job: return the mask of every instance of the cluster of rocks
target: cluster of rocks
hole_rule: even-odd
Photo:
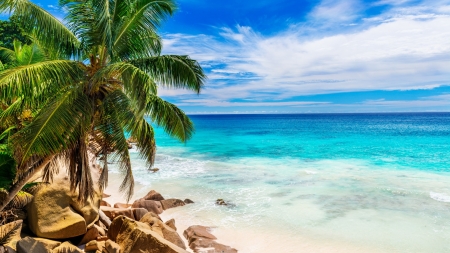
[[[166,199],[157,192],[152,190],[147,195],[131,204],[116,203],[112,206],[105,200],[108,196],[99,192],[95,194],[94,198],[81,205],[78,200],[76,193],[70,191],[68,182],[66,178],[44,187],[35,192],[33,200],[27,206],[28,215],[25,221],[18,220],[0,227],[0,237],[7,238],[0,247],[0,253],[6,252],[13,253],[78,253],[82,252],[101,253],[138,253],[142,252],[163,253],[187,253],[184,241],[178,233],[173,219],[163,222],[159,215],[165,210],[193,203],[190,199]],[[216,238],[210,233],[209,228],[201,226],[193,226],[184,231],[189,247],[195,252],[209,252],[234,253],[236,250],[216,242]]]

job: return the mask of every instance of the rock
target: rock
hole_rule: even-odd
[[[26,237],[17,242],[17,252],[20,253],[52,253],[52,250],[57,247],[61,245],[61,242],[54,241],[46,239],[38,238]]]
[[[160,170],[158,169],[160,168],[151,168],[153,169],[148,169],[148,170],[153,172],[154,173],[155,173]]]
[[[16,220],[18,221],[11,222],[4,225],[0,226],[0,235],[9,235],[8,239],[2,242],[2,246],[8,246],[12,248],[12,249],[16,249],[16,245],[19,240],[21,240],[21,236],[20,236],[22,228],[23,221],[21,220]]]
[[[89,242],[88,242],[85,247],[85,252],[92,251],[97,251],[95,250],[103,251],[105,247],[105,241],[98,241],[94,240]]]
[[[134,202],[132,206],[134,208],[144,208],[150,212],[152,212],[156,214],[161,214],[163,211],[162,205],[161,205],[160,201],[146,200],[138,200]]]
[[[200,252],[210,252],[212,249],[212,252],[231,253],[237,253],[237,250],[229,246],[218,243],[215,241],[217,238],[209,232],[209,228],[208,227],[196,225],[190,227],[184,231],[184,235],[188,241],[189,246],[195,253]]]
[[[193,226],[191,226],[186,229],[183,234],[186,239],[188,240],[193,237],[200,238],[205,238],[209,239],[216,240],[217,238],[209,232],[210,228],[205,226],[195,225]]]
[[[160,201],[162,206],[164,210],[168,210],[167,209],[176,207],[183,206],[185,205],[184,201],[180,199],[165,199],[167,200],[162,200]]]
[[[133,145],[129,142],[127,140],[127,145],[128,149],[132,149],[133,147]]]
[[[116,208],[128,208],[132,206],[132,204],[117,203],[115,203],[113,207]]]
[[[103,200],[100,201],[100,206],[104,206],[111,207],[111,205],[107,202]]]
[[[100,235],[99,231],[98,226],[95,225],[89,229],[88,230],[83,236],[77,245],[80,245],[85,244],[91,241],[96,239],[96,238],[100,236]]]
[[[177,229],[175,225],[175,220],[173,219],[171,219],[167,221],[166,220],[165,224],[170,227],[174,230],[176,231]]]
[[[52,253],[83,253],[83,250],[82,250],[77,247],[73,245],[68,242],[63,242],[61,245],[53,249]]]
[[[229,204],[227,203],[222,199],[217,199],[216,202],[217,205],[225,205],[225,206]]]
[[[146,194],[143,198],[140,199],[143,200],[150,200],[159,201],[164,200],[164,197],[159,193],[154,190],[152,190]]]
[[[105,249],[107,253],[120,253],[121,251],[121,249],[119,245],[113,241],[111,240],[107,240],[105,244]]]
[[[132,208],[133,215],[135,220],[139,221],[143,216],[150,212],[147,211],[149,210],[147,210],[143,208]]]
[[[102,193],[102,199],[105,198],[107,198],[111,196],[111,195],[104,193]]]
[[[108,240],[108,237],[106,236],[100,236],[96,238],[96,241],[104,241]]]
[[[60,179],[54,181],[52,184],[41,187],[36,193],[32,201],[28,206],[28,217],[30,230],[39,237],[54,239],[63,239],[70,238],[85,234],[88,228],[92,226],[98,219],[98,208],[100,204],[100,194],[96,193],[93,200],[89,200],[82,204],[79,203],[77,193],[70,190],[70,184],[68,179]]]
[[[132,219],[138,220],[141,218],[148,212],[147,209],[141,208],[117,208],[105,207],[101,207],[102,212],[110,219],[112,220],[116,217],[122,215]]]
[[[186,247],[182,239],[176,231],[164,223],[159,219],[155,217],[154,217],[149,213],[148,212],[140,221],[140,222],[148,224],[152,230],[163,236],[163,238],[171,242],[181,248],[186,249]]]
[[[155,252],[160,253],[187,253],[187,251],[175,245],[162,237],[151,229],[150,226],[144,223],[135,221],[124,216],[120,216],[114,219],[108,231],[108,237],[117,243],[121,248],[123,253]]]
[[[184,202],[186,204],[191,204],[195,202],[189,199],[185,199]]]

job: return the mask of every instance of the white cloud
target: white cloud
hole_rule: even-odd
[[[302,25],[297,25],[288,30],[269,37],[260,35],[249,27],[238,26],[234,29],[220,28],[218,32],[219,36],[174,34],[165,36],[165,49],[166,53],[188,54],[210,68],[211,72],[207,86],[202,95],[203,100],[202,105],[214,106],[234,98],[252,98],[261,102],[279,100],[297,96],[340,92],[382,90],[402,90],[432,88],[444,85],[450,85],[450,20],[450,1],[436,1],[437,4],[423,5],[408,8],[401,6],[372,19],[368,19],[358,24],[356,30],[320,36],[320,32],[306,36],[301,27],[312,30],[310,21]],[[329,15],[346,16],[355,16],[359,5],[354,1],[331,1],[325,0],[310,13],[311,19],[327,19]],[[161,94],[167,96],[181,95],[175,91],[168,92],[163,90]],[[187,98],[185,93],[180,98]]]

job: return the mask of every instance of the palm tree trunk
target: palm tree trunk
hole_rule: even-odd
[[[13,184],[10,188],[8,192],[8,194],[2,201],[1,199],[0,207],[0,211],[2,211],[17,194],[28,182],[30,179],[44,168],[46,167],[53,158],[55,156],[50,156],[46,158],[45,158],[41,164],[40,166],[35,169],[25,177]]]

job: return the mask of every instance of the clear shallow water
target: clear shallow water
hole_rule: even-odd
[[[299,115],[196,115],[191,117],[196,126],[196,134],[185,146],[165,135],[161,129],[157,129],[158,153],[155,166],[161,169],[156,173],[149,173],[136,153],[132,152],[135,180],[141,184],[134,196],[139,197],[151,189],[156,189],[168,197],[191,198],[196,204],[170,210],[169,214],[174,216],[180,224],[202,224],[214,226],[220,239],[243,252],[450,252],[450,114],[440,113],[421,114],[331,114]],[[216,206],[214,202],[218,197],[234,203],[233,207]]]

